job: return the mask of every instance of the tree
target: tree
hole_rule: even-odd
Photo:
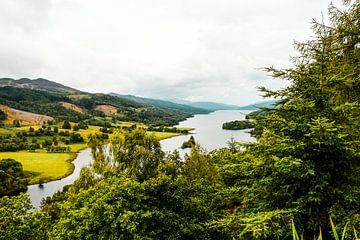
[[[0,197],[5,195],[9,195],[18,193],[27,189],[27,181],[24,176],[22,165],[22,164],[18,162],[13,159],[7,158],[9,159],[4,159],[0,160]]]
[[[48,216],[42,212],[38,211],[35,212],[31,202],[28,194],[20,194],[19,196],[7,197],[7,196],[0,198],[0,240],[15,239],[23,240],[34,239],[48,239],[47,234],[50,222]]]
[[[214,163],[209,155],[204,151],[206,150],[201,149],[199,145],[195,145],[191,150],[190,155],[185,156],[185,161],[183,169],[183,174],[187,180],[191,182],[195,182],[205,184],[213,184],[218,180],[218,176],[216,168]]]
[[[7,116],[5,112],[1,110],[0,111],[0,121],[2,121],[6,120]]]
[[[64,121],[63,124],[62,128],[65,129],[71,129],[71,123],[70,125],[69,121]]]
[[[360,5],[357,0],[343,12],[330,5],[331,26],[327,26],[322,23],[314,22],[313,26],[315,38],[305,43],[296,43],[300,56],[294,59],[295,67],[283,70],[267,68],[274,77],[289,80],[292,84],[284,89],[276,91],[260,88],[266,97],[274,97],[280,99],[277,107],[272,113],[257,120],[256,126],[263,130],[258,137],[258,143],[248,145],[246,153],[251,155],[251,175],[243,175],[247,182],[246,187],[242,186],[243,195],[240,209],[235,213],[238,227],[246,221],[246,227],[238,230],[243,234],[249,234],[246,229],[257,229],[256,224],[270,218],[273,225],[271,233],[265,231],[257,233],[259,238],[269,237],[270,233],[273,238],[283,236],[280,222],[292,216],[301,228],[305,238],[312,238],[320,227],[324,230],[325,239],[329,238],[329,231],[331,227],[328,222],[329,213],[336,218],[343,220],[342,225],[350,218],[353,225],[359,222],[358,190],[360,183],[358,176],[360,161],[359,151],[360,147],[360,108],[359,104],[360,96],[360,44],[360,13]]]
[[[13,126],[16,127],[20,127],[20,121],[16,119],[14,120],[13,121]]]

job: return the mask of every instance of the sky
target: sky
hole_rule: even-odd
[[[21,78],[45,78],[83,91],[94,92],[129,94],[162,99],[181,99],[193,101],[211,101],[242,105],[253,103],[263,100],[255,87],[264,86],[274,89],[284,88],[289,83],[279,80],[274,80],[262,68],[272,66],[279,68],[292,67],[290,57],[298,55],[293,46],[294,41],[304,41],[312,37],[311,22],[313,18],[322,20],[322,13],[326,17],[330,0],[126,0],[0,0],[0,77]],[[341,0],[332,1],[337,6],[341,6]]]

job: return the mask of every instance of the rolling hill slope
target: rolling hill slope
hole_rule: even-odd
[[[19,88],[33,89],[38,90],[42,90],[54,93],[70,94],[74,94],[81,93],[81,91],[52,81],[45,79],[41,78],[35,79],[22,78],[17,80],[9,78],[0,78],[0,87],[4,87],[9,86]]]
[[[183,104],[174,103],[174,102],[157,99],[145,98],[132,95],[124,95],[113,93],[109,93],[109,95],[116,96],[120,98],[123,98],[135,101],[141,103],[150,105],[162,108],[169,108],[191,113],[198,113],[196,114],[203,113],[207,113],[210,111],[209,110],[201,108],[195,107],[189,105]]]

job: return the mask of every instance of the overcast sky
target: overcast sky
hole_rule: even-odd
[[[312,18],[321,19],[321,13],[326,14],[330,0],[126,0],[0,0],[0,77],[23,78],[46,78],[84,91],[129,94],[158,98],[180,98],[190,100],[208,100],[242,105],[262,100],[255,87],[263,85],[273,88],[284,87],[286,83],[272,79],[260,68],[273,65],[280,68],[291,66],[289,58],[297,54],[293,48],[293,40],[303,41],[313,36],[310,27]],[[340,0],[335,0],[335,5],[340,6]]]

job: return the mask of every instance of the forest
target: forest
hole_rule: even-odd
[[[254,123],[248,120],[237,120],[233,121],[227,122],[222,125],[222,128],[228,130],[236,130],[249,129],[254,127]]]
[[[66,120],[76,122],[87,120],[88,121],[94,121],[94,117],[106,117],[103,112],[96,110],[96,105],[110,105],[116,108],[118,113],[115,118],[120,121],[130,121],[139,122],[156,126],[165,126],[174,125],[196,113],[202,113],[206,112],[205,110],[192,108],[188,111],[169,108],[163,108],[137,102],[124,98],[113,96],[106,94],[96,94],[84,93],[77,95],[69,95],[62,93],[55,93],[39,90],[12,87],[7,86],[5,87],[0,87],[0,104],[2,104],[20,110],[51,116],[60,121]],[[66,108],[62,106],[61,102],[72,103],[84,111],[81,112]],[[3,115],[0,111],[0,122]]]
[[[258,130],[256,143],[232,143],[229,147],[206,152],[196,143],[183,161],[177,152],[164,154],[158,140],[141,129],[134,129],[130,131],[116,130],[109,141],[110,153],[106,151],[104,140],[94,135],[90,137],[88,144],[92,151],[94,162],[90,167],[82,169],[80,176],[74,183],[52,197],[43,201],[41,209],[35,211],[27,194],[0,197],[0,239],[309,239],[339,239],[338,235],[346,239],[355,239],[360,228],[360,82],[360,1],[344,1],[344,10],[340,10],[333,5],[329,7],[330,24],[314,21],[312,27],[314,36],[305,42],[294,44],[299,53],[293,60],[293,67],[287,69],[265,68],[276,79],[289,80],[289,86],[278,91],[259,86],[262,96],[277,99],[276,107],[269,114],[257,115],[255,125]],[[12,163],[17,170],[21,168]]]

